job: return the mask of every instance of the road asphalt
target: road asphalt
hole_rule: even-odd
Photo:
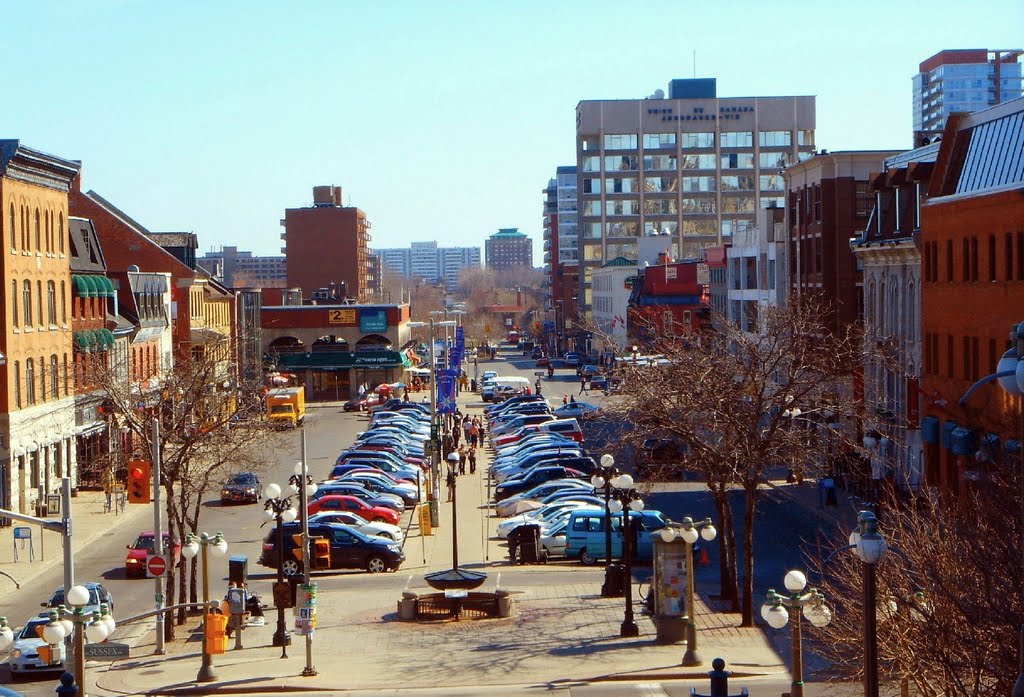
[[[669,694],[651,685],[687,685],[707,694],[712,659],[722,656],[733,673],[729,691],[738,694],[742,685],[788,685],[786,666],[762,627],[739,628],[739,616],[716,607],[698,585],[697,617],[700,666],[681,666],[685,644],[656,644],[654,624],[635,604],[639,638],[619,638],[625,600],[600,597],[601,569],[565,563],[511,567],[504,544],[493,538],[497,518],[487,518],[485,480],[489,457],[485,452],[475,474],[458,478],[459,557],[462,566],[488,573],[482,590],[507,589],[515,600],[516,616],[502,619],[412,622],[398,620],[397,605],[403,591],[429,592],[422,575],[452,567],[452,504],[440,505],[440,526],[424,538],[413,515],[405,549],[407,559],[399,573],[380,575],[346,575],[340,588],[319,590],[318,625],[311,646],[316,676],[304,677],[304,638],[294,635],[285,659],[271,641],[277,615],[268,609],[266,626],[246,628],[242,647],[213,657],[216,680],[196,683],[201,657],[201,634],[199,617],[179,629],[178,639],[166,645],[166,655],[156,656],[153,632],[132,637],[132,657],[115,662],[87,662],[89,694],[253,694],[299,691],[368,694],[525,694],[542,689],[577,693],[586,685],[615,682],[637,694]],[[114,524],[145,525],[147,506],[129,506],[125,514],[104,513],[102,493],[83,492],[73,500],[74,544],[79,553]],[[60,537],[45,532],[45,561],[38,546],[34,563],[25,561],[28,550],[18,550],[20,561],[13,561],[13,545],[0,545],[0,568],[25,585],[48,566],[61,563]],[[836,508],[820,509],[815,482],[795,486],[782,481],[771,484],[824,523],[848,525],[854,511],[844,498]],[[478,414],[484,405],[465,392],[458,398],[462,411]],[[807,685],[806,694],[834,694],[850,690],[826,685]],[[0,574],[0,590],[10,581]],[[212,573],[226,575],[226,567]]]

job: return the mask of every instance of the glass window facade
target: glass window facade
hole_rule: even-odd
[[[729,153],[721,155],[720,165],[721,169],[754,169],[754,158],[753,153]]]
[[[586,172],[599,172],[601,168],[601,160],[600,156],[586,156],[582,158],[581,171]]]
[[[783,169],[792,163],[793,159],[789,151],[769,152],[762,151],[759,155],[759,166],[762,168]]]
[[[718,159],[714,154],[703,154],[701,155],[684,155],[681,160],[681,169],[686,170],[716,170],[716,166]]]
[[[754,189],[754,177],[750,175],[725,175],[720,178],[721,183],[720,187],[722,191],[748,191]]]
[[[678,205],[677,201],[674,197],[670,198],[658,198],[646,197],[644,203],[644,211],[645,215],[669,214],[674,214],[678,213]]]
[[[685,192],[712,192],[716,191],[717,178],[713,176],[688,176],[682,178],[682,190]]]
[[[715,138],[713,132],[694,132],[692,133],[682,133],[682,146],[684,149],[715,148]]]
[[[604,137],[604,150],[633,150],[637,149],[637,134],[606,134]]]
[[[607,237],[637,237],[639,233],[639,221],[614,221],[606,224]]]
[[[634,155],[623,155],[619,156],[605,156],[605,172],[626,171],[638,171],[638,157]]]
[[[746,131],[742,132],[720,132],[720,147],[725,148],[748,148],[753,146],[753,136],[752,132]]]
[[[643,141],[643,146],[645,150],[654,149],[674,148],[676,143],[676,133],[661,133],[659,134],[644,134]]]
[[[717,212],[717,208],[716,199],[712,197],[706,198],[689,198],[683,197],[681,204],[682,213],[702,213],[713,214]]]
[[[643,158],[644,171],[676,171],[678,166],[677,159],[675,156],[663,155],[648,155]]]
[[[780,146],[792,146],[792,132],[788,131],[763,131],[759,132],[759,145],[763,147]]]
[[[636,193],[638,190],[638,185],[639,181],[637,177],[627,177],[623,178],[605,178],[605,193],[611,194],[616,193]]]
[[[639,211],[639,202],[635,200],[630,199],[628,200],[609,200],[605,202],[605,211],[606,215],[614,216],[627,215],[636,215]]]
[[[678,190],[678,178],[674,176],[667,176],[663,177],[645,177],[644,183],[646,192],[670,192]]]

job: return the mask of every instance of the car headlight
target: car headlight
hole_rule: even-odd
[[[223,489],[221,493],[222,496],[225,496],[230,495],[230,491],[226,489]]]
[[[10,657],[13,659],[20,659],[22,655],[22,651],[17,648],[13,648],[10,652]]]
[[[136,558],[129,558],[126,563],[129,564],[138,564],[142,561]]]
[[[252,495],[256,494],[256,492],[255,488],[248,488],[250,489],[246,489],[246,493],[250,495]]]
[[[395,552],[397,553],[401,551],[401,547],[399,545],[395,544],[388,544],[387,547],[390,551]]]

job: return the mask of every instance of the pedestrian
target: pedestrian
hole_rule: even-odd
[[[473,424],[471,419],[468,416],[463,420],[462,425],[464,436],[465,442],[470,445],[473,445],[472,438],[472,428]]]
[[[465,475],[465,468],[467,457],[467,453],[465,445],[460,445],[458,448],[459,475]]]
[[[456,476],[454,467],[450,467],[447,476],[446,476],[447,492],[448,497],[446,502],[452,502],[454,499],[456,483]]]
[[[582,375],[581,379],[579,395],[585,394],[589,394],[587,388],[587,377]]]
[[[403,395],[403,402],[405,403],[409,403],[410,399],[408,390],[406,390]]]
[[[573,396],[570,396],[569,403],[571,404],[575,404],[576,400],[575,399],[575,395],[571,395]]]
[[[535,383],[535,391],[537,395],[541,395],[542,393],[542,388],[540,379],[538,378]]]
[[[451,433],[447,430],[445,430],[442,436],[442,456],[446,457],[452,452],[453,448],[453,443]]]
[[[474,417],[471,422],[470,437],[470,444],[474,447],[480,445],[479,436],[480,432],[479,421],[479,417]]]
[[[471,446],[468,452],[468,457],[470,468],[470,474],[475,474],[476,468],[476,446]]]
[[[565,405],[568,404],[569,400],[568,396],[567,394],[563,394],[563,398],[562,402],[564,406]]]
[[[461,436],[462,430],[459,426],[458,422],[456,420],[452,433],[453,449],[457,449],[459,447],[459,443]]]
[[[486,420],[483,418],[478,419],[479,435],[479,441],[482,447],[484,443],[486,426]]]

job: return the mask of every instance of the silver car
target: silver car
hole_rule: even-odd
[[[49,613],[41,613],[28,621],[17,634],[9,650],[8,665],[14,677],[48,671],[63,671],[64,648],[63,643],[53,646],[53,654],[51,662],[47,663],[39,656],[39,648],[47,644],[41,634],[42,628],[51,622]]]

